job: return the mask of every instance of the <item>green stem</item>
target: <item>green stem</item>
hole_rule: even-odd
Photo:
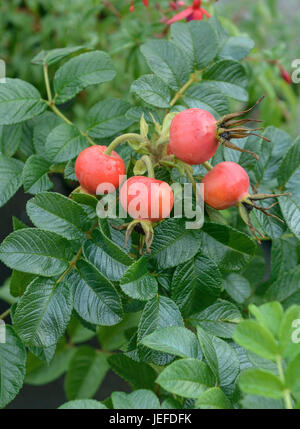
[[[5,312],[0,315],[0,320],[2,320],[6,318],[10,313],[11,309],[10,311],[10,307],[9,309],[5,311]]]
[[[43,68],[44,70],[44,76],[47,93],[48,99],[47,105],[48,103],[48,105],[56,115],[60,117],[63,121],[72,126],[74,124],[56,107],[55,103],[55,100],[52,99],[51,87],[50,86],[48,70],[48,66],[46,63]],[[87,133],[83,132],[80,130],[81,135],[87,138],[87,139],[91,145],[96,145],[96,143],[89,137]]]
[[[50,108],[51,108],[54,113],[62,119],[69,125],[73,125],[73,124],[52,102],[49,102],[48,104]]]
[[[43,68],[44,72],[45,86],[46,84],[47,96],[50,103],[52,100],[51,88],[50,85],[48,71],[48,65],[46,64],[44,64]]]
[[[145,137],[142,136],[138,134],[133,133],[129,133],[116,137],[118,138],[114,139],[105,151],[104,153],[107,155],[111,155],[112,151],[120,144],[126,143],[129,140],[133,140],[141,143],[145,141]]]
[[[171,100],[170,105],[170,106],[174,106],[179,99],[181,98],[184,93],[191,85],[197,81],[196,75],[193,73],[190,78],[183,86],[175,95],[173,99]]]
[[[58,116],[65,122],[69,125],[71,126],[75,125],[56,107],[56,106],[53,102],[49,102],[48,104],[49,106],[56,115]],[[79,130],[82,136],[83,136],[89,141],[90,145],[96,145],[96,143],[89,137],[87,133],[80,130]]]
[[[280,379],[284,385],[285,382],[285,378],[282,363],[282,359],[280,355],[278,355],[276,359],[277,367]],[[287,388],[285,391],[284,389],[284,400],[286,408],[287,409],[293,409],[292,401],[291,397],[290,392]]]
[[[147,168],[148,173],[148,177],[151,178],[155,178],[154,168],[150,157],[146,155],[145,155],[141,157],[141,159],[145,164]]]
[[[207,171],[211,171],[213,168],[213,167],[209,162],[205,162],[202,164],[206,169]]]

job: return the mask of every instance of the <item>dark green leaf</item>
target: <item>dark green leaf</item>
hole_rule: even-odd
[[[20,340],[16,335],[12,327],[7,325],[5,329],[6,333],[6,339],[5,343],[0,342],[0,372],[1,376],[0,391],[0,408],[4,408],[7,404],[15,398],[23,384],[25,375],[26,359],[26,351],[24,346]]]
[[[174,90],[179,90],[189,79],[189,75],[190,71],[187,66],[187,62],[184,53],[177,48],[175,44],[169,41],[160,39],[162,40],[152,40],[141,46],[141,51],[145,58],[151,70],[168,86]]]
[[[72,298],[70,289],[62,282],[58,284],[53,280],[40,277],[33,280],[28,287],[18,303],[14,316],[14,326],[18,334],[26,344],[38,347],[48,347],[56,344],[64,332],[70,319],[72,308]]]
[[[80,91],[89,86],[103,83],[112,80],[116,75],[111,59],[107,53],[100,51],[94,51],[92,52],[84,53],[75,57],[70,60],[57,70],[54,79],[54,86],[57,97],[55,101],[59,104],[63,103],[77,95]]]
[[[74,273],[70,280],[70,284],[73,284],[74,290],[74,307],[80,316],[85,320],[93,324],[108,326],[118,324],[122,319],[122,308],[119,296],[112,283],[107,279],[92,265],[88,261],[81,260],[77,262],[78,273]]]
[[[95,395],[109,368],[106,355],[98,352],[90,346],[82,346],[76,351],[71,360],[65,381],[65,389],[68,400],[83,399],[89,399]]]
[[[90,109],[87,114],[87,131],[91,138],[103,138],[112,136],[129,127],[134,121],[126,118],[126,114],[131,105],[125,101],[115,98],[111,99],[105,100],[99,102]]]
[[[222,285],[222,278],[217,266],[211,259],[198,253],[195,257],[186,263],[179,265],[176,269],[173,276],[171,290],[171,297],[177,304],[181,310],[187,315],[194,313],[203,309],[215,302],[220,294]]]
[[[23,164],[21,161],[1,155],[0,156],[0,207],[4,205],[18,190],[22,184],[22,176]]]
[[[155,381],[157,375],[153,368],[149,365],[145,363],[141,362],[137,362],[128,357],[123,354],[119,353],[111,356],[107,359],[110,365],[114,372],[124,379],[135,389],[148,389],[153,390]]]
[[[162,371],[157,379],[157,383],[167,391],[176,395],[188,398],[198,398],[207,388],[215,386],[215,379],[210,369],[205,363],[195,359],[182,359],[172,363]]]
[[[155,296],[157,292],[158,288],[157,280],[154,276],[150,274],[147,267],[147,263],[144,257],[142,257],[128,268],[121,279],[120,286],[124,293],[133,299],[137,299],[143,301],[147,301]]]
[[[49,178],[48,174],[50,169],[50,163],[41,156],[37,155],[31,155],[27,160],[24,167],[22,177],[25,192],[33,194],[36,194],[40,192],[46,191],[52,188],[53,184]]]
[[[91,221],[87,217],[85,210],[80,205],[68,198],[60,194],[52,192],[44,192],[39,194],[27,202],[27,213],[34,225],[42,229],[54,232],[70,240],[84,240],[86,237],[85,233],[91,228]]]
[[[44,112],[48,105],[42,100],[39,92],[35,87],[28,83],[19,79],[6,78],[6,84],[0,84],[0,125],[6,125],[19,123],[34,117]]]
[[[60,274],[69,267],[68,261],[72,260],[72,252],[67,240],[52,232],[45,231],[34,228],[26,228],[12,233],[4,240],[0,246],[0,260],[13,269],[49,277]]]
[[[134,81],[131,87],[131,92],[135,93],[141,99],[148,104],[160,108],[166,108],[170,107],[171,96],[170,91],[166,84],[158,77],[154,75],[145,75]]]
[[[81,134],[77,127],[66,124],[61,124],[54,128],[48,135],[46,142],[45,148],[47,156],[50,161],[54,163],[59,163],[68,161],[72,159],[77,156],[80,152],[89,146],[88,140],[83,136]]]

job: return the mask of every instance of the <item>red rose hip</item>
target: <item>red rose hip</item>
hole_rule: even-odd
[[[169,216],[174,204],[174,195],[172,189],[166,182],[143,176],[133,176],[124,183],[120,191],[120,201],[122,206],[129,214],[134,219],[147,220],[151,222],[157,222]]]
[[[107,155],[103,152],[107,149],[107,146],[94,145],[87,148],[82,151],[77,158],[75,165],[75,174],[81,186],[89,193],[96,195],[98,186],[105,183],[112,184],[116,190],[119,186],[119,176],[126,174],[126,167],[124,161],[114,150],[111,155]]]
[[[233,162],[223,162],[218,164],[210,171],[206,174],[202,181],[204,185],[204,200],[206,204],[218,210],[222,210],[236,205],[248,196],[249,196],[249,189],[250,183],[248,174],[241,166]]]
[[[175,156],[181,160],[191,165],[201,164],[209,160],[217,151],[219,144],[216,132],[217,122],[211,113],[205,110],[197,108],[191,108],[178,113],[174,118],[171,124],[170,131],[170,149]]]

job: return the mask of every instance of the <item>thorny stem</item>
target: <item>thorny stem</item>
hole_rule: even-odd
[[[181,98],[184,93],[191,85],[197,81],[196,75],[193,73],[190,78],[183,86],[175,95],[173,99],[171,100],[170,105],[170,106],[174,106],[179,99]]]
[[[120,144],[126,143],[127,141],[132,140],[139,142],[145,142],[145,137],[142,136],[138,134],[132,133],[129,133],[122,135],[113,140],[105,151],[104,153],[107,155],[111,155],[112,151]]]
[[[276,358],[277,367],[280,379],[283,382],[281,383],[285,383],[285,378],[282,363],[282,359],[280,355],[279,354]],[[287,388],[283,393],[284,393],[284,398],[286,409],[293,409],[292,399],[291,398],[290,392]]]

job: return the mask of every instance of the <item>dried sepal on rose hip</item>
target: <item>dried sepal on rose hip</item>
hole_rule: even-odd
[[[266,208],[256,204],[255,201],[290,195],[289,193],[273,194],[257,194],[251,195],[249,192],[250,182],[248,174],[239,164],[232,162],[221,162],[214,167],[206,174],[202,180],[202,184],[204,184],[204,200],[207,205],[217,210],[223,210],[234,206],[238,207],[241,216],[243,220],[249,227],[254,236],[259,240],[257,233],[263,238],[265,237],[258,231],[256,231],[251,222],[249,214],[254,209],[260,210],[266,215],[277,219],[283,222],[280,218],[269,212],[274,206],[278,204],[277,202]]]
[[[124,224],[121,228],[126,230],[126,237],[125,246],[133,230],[141,234],[140,247],[140,252],[142,255],[144,245],[146,245],[147,253],[151,252],[150,248],[154,237],[154,233],[153,226],[158,222],[169,216],[174,204],[174,195],[170,186],[165,182],[151,177],[139,176],[133,176],[126,181],[122,186],[120,190],[120,203],[124,209],[134,220],[128,224]]]
[[[258,155],[250,151],[240,148],[232,143],[230,139],[239,138],[245,138],[251,135],[255,135],[269,142],[270,141],[265,137],[255,133],[263,128],[250,129],[243,126],[248,122],[261,122],[260,120],[254,119],[239,119],[237,118],[249,112],[264,98],[261,98],[253,107],[245,111],[225,115],[218,122],[211,113],[203,109],[197,108],[193,108],[185,110],[177,114],[172,121],[170,128],[170,136],[169,151],[179,159],[190,165],[199,165],[209,160],[216,152],[220,143],[229,148],[242,152],[249,153],[258,160]]]

